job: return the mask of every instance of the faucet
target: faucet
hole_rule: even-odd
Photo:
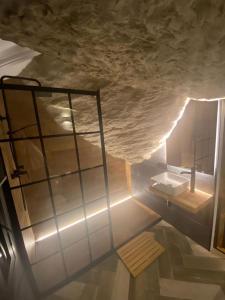
[[[190,174],[191,176],[190,188],[190,192],[194,193],[195,191],[195,181],[196,173],[195,175],[196,171],[196,169],[197,168],[193,167],[192,166],[191,171],[183,171],[179,173],[182,174]]]

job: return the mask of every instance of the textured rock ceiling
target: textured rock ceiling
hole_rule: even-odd
[[[43,54],[36,58],[23,73],[40,79],[44,85],[64,86],[78,88],[102,88],[102,97],[107,151],[115,156],[121,157],[133,162],[137,162],[149,157],[154,150],[159,146],[163,138],[171,129],[187,97],[206,98],[225,96],[225,13],[224,0],[163,0],[114,0],[109,1],[101,0],[72,0],[18,1],[2,1],[1,13],[0,38],[12,41],[22,46],[27,46]],[[83,112],[81,119],[83,123],[93,124],[94,120],[88,110],[89,106],[82,106]],[[53,104],[58,107],[63,106],[63,101],[55,100]],[[61,123],[60,114],[53,108],[53,113],[58,114],[57,118]]]

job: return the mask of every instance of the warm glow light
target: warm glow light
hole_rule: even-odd
[[[72,122],[67,120],[66,120],[62,122],[62,126],[64,129],[69,131],[72,130]]]
[[[215,101],[224,100],[225,98],[225,97],[221,97],[219,98],[189,98],[190,100],[201,101],[207,101],[205,102],[209,101],[207,102],[211,101]]]
[[[186,99],[183,107],[179,113],[178,118],[174,121],[171,129],[164,135],[160,141],[160,142],[159,146],[156,147],[153,152],[149,155],[149,154],[145,156],[145,159],[147,159],[151,158],[151,155],[162,147],[166,140],[168,139],[175,128],[177,124],[182,117],[186,108],[186,107],[190,100],[197,101],[207,101],[205,102],[215,101],[224,100],[225,98],[225,97],[215,98],[193,98],[187,97]]]
[[[85,221],[85,218],[83,217],[72,223],[59,229],[59,232],[61,232],[80,223]],[[131,199],[132,197],[133,196],[129,196],[125,198],[124,198],[121,200],[117,201],[110,205],[110,208],[112,208]],[[106,208],[101,209],[89,215],[87,215],[86,219],[90,219],[95,216],[100,214],[108,210],[107,206]],[[46,235],[44,235],[37,239],[36,242],[40,242],[56,234],[57,232],[58,231],[54,231]]]
[[[186,108],[187,105],[191,99],[188,96],[185,101],[184,105],[180,111],[176,120],[174,121],[172,126],[170,130],[161,138],[159,146],[156,147],[150,155],[149,154],[145,156],[145,159],[150,159],[152,154],[161,148],[164,144],[167,139],[168,139],[175,128],[177,124],[182,117]]]
[[[212,197],[213,195],[203,191],[195,188],[195,192],[196,191],[205,195],[208,197]]]
[[[195,187],[195,192],[197,192],[203,194],[209,198],[213,196],[213,195],[203,191],[196,188]],[[158,183],[154,183],[153,185],[152,183],[152,187],[154,187],[158,185]]]
[[[164,143],[169,137],[182,117],[183,117],[184,112],[186,108],[186,107],[191,99],[190,98],[186,98],[183,108],[181,109],[176,120],[173,123],[172,127],[168,133],[167,131],[167,134],[162,138],[161,143]]]

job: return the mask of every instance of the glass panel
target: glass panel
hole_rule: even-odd
[[[71,119],[71,113],[69,107],[69,103],[67,94],[57,93],[53,93],[40,92],[36,93],[37,99],[37,103],[39,116],[41,125],[42,133],[44,135],[64,134],[73,133]]]
[[[38,180],[46,178],[46,174],[44,164],[40,141],[37,139],[38,140],[19,141],[15,142],[16,154],[18,160],[18,164],[21,166],[21,171],[25,173],[20,175],[21,184],[27,183]]]
[[[76,132],[99,131],[98,115],[96,97],[92,96],[80,95],[71,95],[73,111],[74,118],[75,122]]]
[[[35,261],[35,238],[33,233],[33,229],[31,228],[28,229],[23,231],[22,232],[23,238],[25,247],[29,258],[30,262],[31,263]]]
[[[82,169],[89,168],[99,165],[103,164],[100,140],[100,136],[95,134],[91,134],[93,135],[77,136],[77,137],[79,153],[81,170]]]
[[[190,101],[185,109],[184,115],[182,117],[166,142],[166,151],[167,163],[170,165],[183,168],[191,168],[195,166],[197,171],[213,175],[214,173],[214,164],[216,132],[217,120],[217,111],[218,101],[213,101],[209,102],[205,101]]]
[[[91,249],[93,259],[96,259],[107,253],[109,251],[110,251],[111,246],[110,243],[110,235],[109,228],[108,226],[90,235],[90,239]]]
[[[107,158],[107,164],[108,176],[109,188],[110,200],[111,204],[115,203],[119,201],[123,201],[125,198],[129,197],[130,193],[128,187],[128,179],[130,179],[130,169],[128,165],[127,166],[127,171],[126,169],[126,165],[124,160],[112,157],[113,156],[108,155]]]
[[[30,260],[31,264],[32,264],[41,260],[49,256],[54,254],[59,251],[59,241],[58,239],[56,226],[54,220],[52,220],[43,223],[39,225],[34,226],[31,228],[22,231],[25,243],[26,248],[29,255]]]
[[[222,252],[225,253],[225,183],[224,185],[225,179],[225,126],[224,124],[223,133],[223,138],[221,147],[222,147],[221,167],[220,174],[219,190],[218,201],[218,205],[217,224],[216,236],[215,240],[216,244],[216,248]]]
[[[73,245],[65,250],[64,251],[64,256],[67,270],[70,275],[78,271],[87,266],[90,262],[90,255],[88,247],[88,243],[87,239],[85,239],[83,240],[78,242]]]
[[[33,224],[51,217],[53,216],[53,212],[52,205],[50,197],[49,190],[47,182],[42,182],[44,183],[35,184],[23,188],[23,192],[26,203],[29,216],[31,224]]]
[[[86,229],[84,221],[84,216],[83,209],[81,208],[65,214],[64,215],[57,218],[58,220],[59,232],[63,247],[66,247],[83,238],[86,236]]]
[[[73,137],[62,137],[58,138],[48,138],[44,140],[45,148],[48,164],[49,171],[50,175],[57,175],[64,174],[68,172],[76,171],[77,169],[77,164],[75,148],[74,139]]]
[[[213,174],[214,170],[214,161],[215,143],[210,141],[212,141],[212,139],[208,138],[210,139],[203,139],[196,143],[196,164],[198,171],[203,172],[207,174]]]
[[[105,185],[103,169],[102,167],[98,168],[82,172],[83,184],[84,189],[84,193],[85,201],[88,202],[96,199],[101,197],[105,195]]]
[[[23,201],[22,189],[20,188],[19,188],[11,191],[13,197],[14,203],[16,210],[17,215],[20,225],[21,228],[26,227],[31,225],[31,223],[29,215],[28,210],[26,210],[26,202],[25,198]]]
[[[34,136],[38,136],[38,132],[36,122],[35,111],[34,111],[32,95],[30,91],[9,90],[5,90],[6,98],[11,124],[13,135],[13,137],[21,137]]]
[[[81,205],[82,199],[82,197],[80,187],[80,182],[78,174],[73,174],[51,180],[52,192],[53,192],[54,200],[55,205],[57,214],[63,213]]]
[[[61,254],[57,254],[53,256],[52,256],[45,260],[32,266],[32,270],[37,283],[38,287],[40,291],[44,291],[54,286],[58,283],[64,280],[66,277]]]
[[[107,203],[106,198],[104,198],[97,200],[92,202],[92,203],[86,205],[86,209],[87,217],[89,220],[93,217],[100,214],[101,213],[105,212],[107,209]]]
[[[87,220],[89,232],[90,233],[94,232],[100,229],[108,224],[109,224],[109,219],[108,212],[106,211],[101,213],[100,213],[95,216],[92,217]]]

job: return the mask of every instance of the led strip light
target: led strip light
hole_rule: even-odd
[[[57,231],[57,230],[54,231],[46,235],[41,236],[41,237],[34,241],[37,242],[35,243],[40,242],[50,237],[56,235],[58,231],[60,232],[61,232],[67,229],[85,221],[85,220],[84,216],[83,218],[79,219],[76,221],[68,225],[61,228]],[[108,210],[108,208],[106,207],[104,208],[99,210],[91,214],[87,215],[86,220],[90,219]],[[123,199],[113,203],[113,204],[110,205],[110,208],[112,208],[121,204],[131,199],[132,197],[133,196],[129,196],[125,198],[123,198]]]

